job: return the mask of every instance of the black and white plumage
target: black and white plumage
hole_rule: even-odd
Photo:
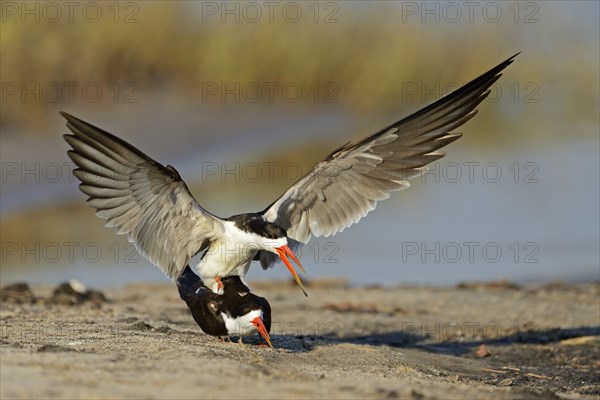
[[[164,167],[124,141],[66,113],[62,113],[72,134],[64,137],[73,149],[67,153],[79,167],[73,172],[82,182],[80,189],[91,198],[87,201],[97,210],[97,216],[108,219],[107,226],[115,226],[120,234],[126,234],[139,251],[175,281],[193,256],[200,251],[207,250],[195,270],[215,293],[219,290],[219,278],[234,275],[244,277],[252,261],[259,258],[263,268],[272,267],[279,255],[302,288],[301,282],[287,258],[291,257],[301,267],[292,252],[313,236],[327,236],[337,233],[357,222],[375,208],[377,202],[388,198],[391,192],[409,187],[408,179],[424,173],[426,165],[446,155],[441,148],[461,137],[460,133],[451,132],[476,115],[476,107],[489,95],[489,87],[500,78],[502,70],[512,63],[515,55],[475,79],[424,108],[360,141],[346,144],[315,165],[309,172],[262,212],[237,215],[224,220],[204,210],[196,201],[175,169],[170,166]]]
[[[240,277],[236,275],[222,278],[223,294],[217,294],[203,284],[201,279],[187,266],[176,281],[181,300],[185,301],[194,319],[204,333],[214,336],[222,337],[237,336],[249,336],[257,333],[272,347],[269,334],[271,326],[271,308],[267,300],[250,292],[249,288],[242,282]]]

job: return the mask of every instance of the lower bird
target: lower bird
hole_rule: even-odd
[[[306,296],[306,292],[289,259],[305,271],[294,253],[313,236],[329,236],[341,231],[360,220],[376,207],[377,202],[389,198],[391,192],[410,187],[408,180],[426,171],[426,165],[443,157],[445,153],[440,149],[460,138],[463,134],[452,132],[477,114],[476,108],[490,93],[489,89],[500,77],[503,70],[513,62],[515,55],[466,84],[429,105],[363,139],[343,145],[317,164],[282,195],[262,211],[220,218],[202,208],[192,195],[178,172],[170,164],[165,167],[121,139],[62,111],[72,135],[63,136],[72,148],[67,154],[78,167],[73,173],[81,181],[80,190],[90,197],[88,201],[99,217],[107,219],[107,226],[116,227],[119,234],[125,234],[141,253],[173,280],[178,278],[192,257],[203,250],[203,255],[195,270],[206,285],[217,294],[221,288],[221,277],[238,276],[243,280],[253,260],[258,260],[264,269],[271,267],[281,258]]]
[[[224,337],[236,336],[240,337],[253,335],[257,333],[266,341],[269,346],[273,347],[269,335],[271,324],[271,309],[267,300],[250,292],[249,288],[242,282],[239,276],[231,276],[221,279],[223,294],[217,294],[204,285],[201,279],[187,266],[176,282],[181,299],[185,301],[190,310],[195,321],[205,333],[213,336]]]

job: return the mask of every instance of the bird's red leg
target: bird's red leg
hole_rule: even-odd
[[[216,283],[217,281],[218,289],[223,289],[224,287],[224,285],[221,280],[219,276],[217,275],[215,278]]]

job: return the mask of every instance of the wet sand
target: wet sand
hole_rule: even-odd
[[[258,337],[244,339],[244,343],[224,342],[201,333],[173,285],[135,284],[116,290],[77,295],[64,290],[53,296],[55,288],[45,287],[3,289],[0,308],[1,330],[1,398],[262,398],[386,398],[577,399],[597,398],[600,393],[600,347],[599,286],[558,284],[520,287],[505,282],[460,285],[456,287],[350,287],[342,281],[315,281],[308,286],[309,298],[287,282],[273,283],[256,282],[252,286],[256,293],[266,297],[272,305],[274,323],[271,333],[274,349],[258,347]]]

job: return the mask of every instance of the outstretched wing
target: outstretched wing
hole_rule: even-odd
[[[489,93],[489,87],[501,77],[500,72],[513,62],[515,55],[477,78],[413,114],[360,141],[342,146],[316,165],[263,212],[264,218],[286,229],[289,237],[305,244],[312,236],[328,236],[339,232],[355,223],[376,207],[376,203],[389,197],[391,191],[404,189],[410,186],[407,180],[424,172],[426,165],[444,156],[444,152],[439,149],[461,137],[460,133],[450,132],[473,117],[477,113],[476,107]],[[272,264],[273,257],[261,253],[261,264],[265,268]]]
[[[205,211],[196,201],[175,169],[170,166],[164,167],[124,141],[67,113],[60,112],[67,120],[67,126],[73,134],[63,136],[73,150],[68,150],[68,155],[78,167],[73,173],[81,181],[80,190],[89,196],[88,203],[97,210],[95,215],[108,220],[106,226],[118,228],[118,234],[127,234],[128,240],[134,243],[137,250],[173,280],[177,278],[194,255],[203,249],[222,232],[222,220]]]

